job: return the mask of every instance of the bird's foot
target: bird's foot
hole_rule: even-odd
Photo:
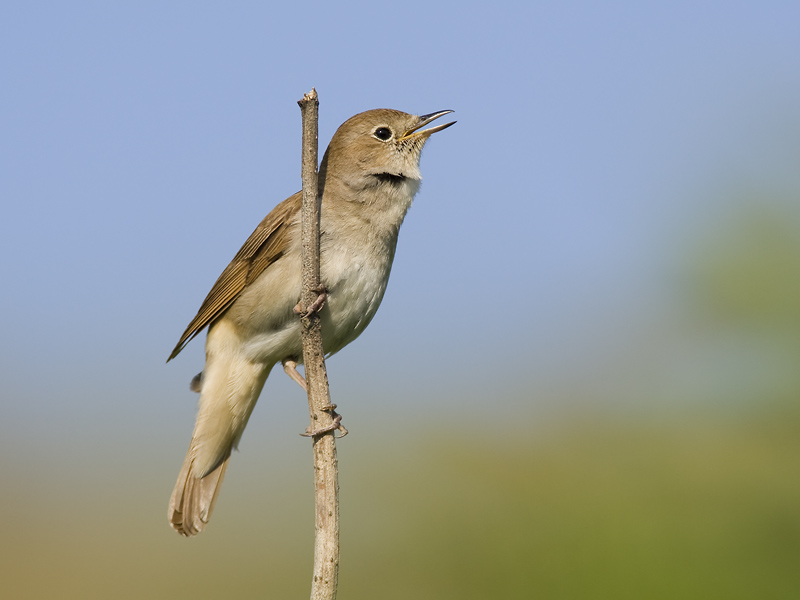
[[[311,290],[319,294],[318,296],[308,309],[304,310],[302,306],[302,302],[298,302],[296,306],[293,308],[293,312],[303,318],[308,318],[313,314],[320,311],[323,307],[327,298],[327,289],[323,286]]]
[[[330,425],[316,429],[312,429],[310,425],[305,432],[300,434],[301,436],[308,437],[316,437],[332,431],[339,430],[341,434],[340,438],[345,436],[348,434],[348,430],[341,424],[342,416],[335,412],[336,404],[330,404],[330,405],[323,407],[322,410],[331,414],[333,421]]]

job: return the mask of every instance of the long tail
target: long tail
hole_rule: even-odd
[[[184,536],[192,536],[203,530],[209,519],[218,495],[232,451],[237,445],[271,368],[263,364],[255,364],[236,356],[208,353],[206,367],[201,382],[201,394],[196,425],[189,448],[169,503],[168,518],[172,527]]]
[[[230,455],[213,471],[204,477],[198,477],[193,468],[193,458],[191,448],[185,460],[169,503],[168,517],[171,526],[180,534],[187,537],[193,536],[202,531],[208,522],[214,507],[230,459]]]

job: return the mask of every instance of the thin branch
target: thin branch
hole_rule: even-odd
[[[313,446],[315,485],[315,543],[313,576],[311,600],[335,600],[337,591],[339,555],[338,494],[338,468],[334,434],[335,429],[313,436]],[[303,124],[302,173],[302,234],[303,290],[300,305],[306,309],[313,306],[322,290],[320,276],[320,201],[318,197],[318,99],[317,92],[313,89],[299,101]],[[314,432],[333,426],[334,422],[324,358],[321,331],[321,322],[317,310],[303,317],[303,352],[311,423],[309,431]]]

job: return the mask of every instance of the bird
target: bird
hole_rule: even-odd
[[[207,328],[204,369],[191,382],[190,388],[200,394],[196,422],[187,453],[169,502],[168,517],[171,527],[186,538],[202,531],[211,516],[232,452],[236,448],[271,369],[280,362],[287,374],[304,387],[305,383],[295,366],[302,362],[301,323],[296,311],[301,295],[301,191],[281,202],[262,220],[218,278],[166,361],[173,360],[193,338]],[[456,121],[424,127],[453,110],[444,110],[419,116],[391,109],[375,109],[357,114],[343,123],[334,134],[319,166],[320,230],[320,277],[324,290],[323,303],[318,312],[321,321],[324,353],[329,357],[357,338],[372,320],[384,296],[396,250],[399,229],[421,184],[420,159],[423,146],[432,134],[452,126]]]

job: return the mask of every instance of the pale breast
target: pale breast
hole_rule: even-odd
[[[391,265],[391,251],[387,248],[374,248],[371,252],[355,255],[343,248],[328,248],[323,263],[321,273],[322,279],[328,291],[327,308],[322,310],[323,338],[326,353],[333,354],[358,337],[375,315],[386,291]]]

